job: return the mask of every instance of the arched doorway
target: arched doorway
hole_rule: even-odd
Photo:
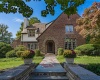
[[[55,53],[55,44],[53,40],[48,40],[46,43],[46,52],[49,53]]]

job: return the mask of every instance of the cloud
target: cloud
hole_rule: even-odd
[[[14,18],[14,20],[13,18],[14,22],[18,22],[19,23],[23,22],[23,20],[19,18]]]

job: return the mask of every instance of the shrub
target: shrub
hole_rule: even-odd
[[[28,49],[25,47],[26,46],[20,45],[18,46],[14,49],[16,53],[18,51],[24,51]]]
[[[96,49],[98,50],[94,50],[91,55],[94,56],[100,56],[100,49]]]
[[[40,50],[36,49],[35,52],[35,56],[41,56],[41,54]]]
[[[89,65],[86,65],[83,67],[91,71],[100,76],[100,64],[87,64]]]
[[[64,50],[63,56],[67,58],[75,58],[76,57],[76,53],[72,50]]]
[[[78,54],[78,56],[82,55],[80,50],[74,50],[77,56]]]
[[[86,44],[79,46],[74,49],[77,50],[81,51],[81,54],[84,55],[91,55],[92,51],[95,49],[93,44]]]
[[[17,57],[21,57],[21,54],[25,51],[17,51],[16,53]]]
[[[58,55],[63,55],[64,50],[62,49],[64,48],[58,48]]]
[[[22,60],[23,59],[32,58],[35,56],[35,52],[31,50],[27,50],[23,51],[23,53],[21,55]]]
[[[8,52],[7,51],[6,56],[8,58],[17,57],[15,52],[16,51],[12,50]]]
[[[13,48],[10,46],[11,45],[6,43],[0,42],[0,58],[2,58],[6,57],[6,54],[7,52],[12,50]]]

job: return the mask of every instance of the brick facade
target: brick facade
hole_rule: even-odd
[[[85,39],[80,35],[78,33],[75,29],[76,24],[77,26],[76,21],[80,16],[77,14],[72,15],[68,17],[66,14],[62,13],[48,28],[37,38],[38,42],[39,49],[44,53],[47,53],[47,47],[45,46],[47,46],[46,42],[49,40],[50,40],[54,41],[55,45],[55,52],[57,55],[57,49],[60,48],[64,48],[65,46],[65,38],[67,37],[72,38],[76,38],[76,40],[77,46],[81,45],[85,43]],[[74,32],[72,33],[65,33],[65,26],[68,25],[73,25],[74,27]]]

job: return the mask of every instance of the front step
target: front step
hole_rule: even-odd
[[[53,79],[58,80],[70,80],[65,76],[30,76],[29,80],[53,80],[51,79],[55,80]]]
[[[66,72],[35,72],[31,73],[31,75],[38,76],[66,76]]]

